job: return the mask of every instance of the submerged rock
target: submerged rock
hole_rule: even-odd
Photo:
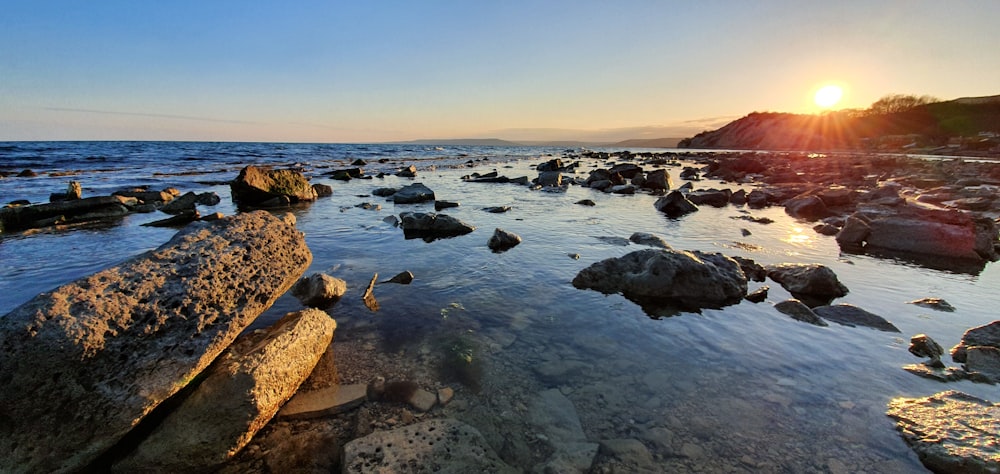
[[[4,382],[0,397],[0,471],[72,471],[82,469],[131,430],[148,413],[200,374],[250,323],[294,283],[313,259],[300,231],[267,212],[258,211],[211,222],[194,222],[159,248],[37,296],[0,319],[0,347],[4,348],[0,377]]]
[[[401,466],[421,466],[431,470],[447,469],[441,472],[474,472],[507,473],[521,472],[503,462],[478,430],[457,420],[444,418],[425,421],[387,431],[378,431],[364,437],[352,440],[343,446],[343,473],[394,472]]]
[[[957,391],[945,391],[926,398],[896,398],[889,403],[887,415],[897,421],[896,427],[905,441],[918,455],[924,466],[935,472],[970,472],[983,473],[1000,472],[1000,405]]]
[[[880,316],[876,315],[856,306],[848,304],[837,304],[839,305],[821,306],[812,309],[816,314],[823,318],[849,327],[862,326],[889,332],[901,332],[898,328],[888,321]]]
[[[929,298],[924,298],[907,302],[907,304],[911,304],[940,311],[949,312],[955,311],[955,308],[945,300],[940,298],[928,297]]]
[[[136,199],[123,196],[100,196],[96,197],[77,199],[44,204],[17,206],[0,208],[0,231],[9,232],[60,224],[84,222],[97,220],[121,218],[129,213],[128,205],[136,204]]]
[[[672,247],[661,237],[654,234],[642,232],[635,232],[628,238],[632,243],[665,249],[672,249]]]
[[[698,307],[718,307],[738,303],[747,292],[746,277],[737,262],[719,253],[692,252],[673,250],[648,249],[632,252],[619,258],[612,258],[598,262],[580,271],[572,282],[576,288],[597,290],[603,293],[621,293],[629,299],[674,300],[683,304]]]
[[[791,317],[796,320],[823,327],[828,326],[828,323],[821,318],[809,307],[797,299],[790,299],[775,304],[774,306],[778,311]]]
[[[930,367],[943,368],[944,366],[940,359],[944,352],[943,348],[935,341],[925,334],[918,334],[911,337],[908,349],[910,353],[917,357],[931,359],[924,363]]]
[[[115,472],[198,472],[220,465],[236,455],[295,393],[299,386],[309,375],[331,342],[337,324],[324,312],[313,308],[288,314],[268,330],[244,335],[214,362],[207,376],[189,396],[161,422],[136,450],[113,466]]]

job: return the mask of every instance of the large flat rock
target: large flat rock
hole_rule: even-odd
[[[925,466],[935,472],[991,473],[1000,472],[1000,405],[996,404],[956,391],[945,391],[926,398],[897,398],[890,402],[887,414],[897,421],[897,428],[906,442],[914,449]]]
[[[238,334],[295,282],[312,260],[302,234],[291,225],[261,210],[213,222],[199,222],[189,225],[161,247],[38,296],[0,318],[0,446],[0,472],[52,472],[79,470],[116,442],[154,408],[186,385],[232,343]]]
[[[278,411],[309,375],[332,341],[336,323],[325,312],[315,309],[306,309],[286,316],[267,331],[241,336],[212,366],[203,382],[125,459],[114,466],[115,472],[201,472],[220,465],[234,456]]]

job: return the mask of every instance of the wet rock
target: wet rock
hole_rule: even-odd
[[[563,163],[561,159],[556,158],[540,164],[536,166],[536,170],[540,172],[545,172],[558,171],[563,168]]]
[[[356,167],[352,168],[336,170],[326,174],[333,179],[343,181],[348,181],[352,179],[356,179],[360,178],[364,176],[364,170],[360,168]]]
[[[584,199],[576,202],[575,204],[593,207],[593,206],[597,206],[595,202],[589,199]]]
[[[768,295],[769,287],[765,285],[752,292],[748,293],[745,297],[745,299],[751,302],[756,303],[760,303],[766,300]]]
[[[378,188],[372,191],[371,195],[382,197],[388,197],[393,195],[397,192],[397,188],[388,188],[382,187],[384,188]]]
[[[624,195],[634,195],[636,191],[636,186],[629,184],[623,185],[617,185],[613,186],[606,191],[613,194]]]
[[[413,178],[417,177],[417,170],[414,165],[410,165],[402,169],[396,173],[396,176],[402,177]]]
[[[437,395],[438,405],[445,406],[450,403],[454,396],[454,390],[449,387],[444,387],[437,390]]]
[[[739,302],[747,292],[746,278],[737,262],[721,254],[672,250],[649,249],[632,252],[619,258],[612,258],[598,262],[580,271],[572,281],[575,288],[596,290],[605,293],[621,293],[629,299],[668,299],[699,307],[719,307]]]
[[[359,159],[355,159],[351,164],[353,166],[358,166],[356,167],[366,166],[367,162],[365,160],[358,158]]]
[[[513,209],[509,206],[496,206],[492,207],[481,208],[483,211],[496,214],[501,213],[505,213],[510,211]]]
[[[438,200],[435,200],[435,211],[440,211],[449,208],[459,207],[460,204],[458,202]]]
[[[316,192],[302,174],[293,170],[271,170],[250,166],[243,168],[237,178],[230,184],[233,201],[243,207],[258,207],[286,202],[290,204],[314,201],[317,197]]]
[[[546,171],[540,173],[537,180],[537,184],[544,187],[547,186],[562,186],[562,174],[557,171]]]
[[[822,199],[814,195],[795,197],[790,200],[785,202],[785,210],[787,214],[793,217],[809,220],[816,220],[829,216],[830,212]]]
[[[661,237],[654,234],[641,232],[637,232],[630,235],[629,241],[641,245],[645,245],[665,249],[672,249],[672,247]]]
[[[908,254],[933,256],[968,261],[992,261],[999,258],[994,244],[999,236],[997,225],[990,219],[977,217],[956,211],[945,211],[906,206],[895,209],[875,206],[859,210],[845,225],[837,239],[839,243],[859,246],[863,244],[865,250],[884,251]]]
[[[889,403],[887,415],[897,421],[896,427],[905,441],[918,455],[924,466],[935,472],[1000,472],[1000,405],[957,391],[945,391],[926,398],[896,398]]]
[[[181,196],[170,201],[160,208],[161,211],[170,214],[178,215],[195,211],[199,198],[197,194],[193,192],[188,192]]]
[[[951,312],[955,311],[955,308],[947,302],[940,298],[929,297],[907,302],[907,304],[912,304],[923,307],[933,309],[938,311]]]
[[[765,268],[752,259],[739,256],[731,256],[731,258],[737,262],[749,281],[750,280],[760,282],[764,282],[766,279],[767,273]]]
[[[673,191],[667,195],[659,198],[654,204],[655,208],[669,217],[676,218],[697,211],[698,207],[690,201],[679,191]]]
[[[214,362],[206,377],[191,394],[154,429],[130,455],[114,465],[114,472],[156,471],[161,472],[189,472],[202,471],[220,465],[236,455],[295,393],[299,386],[309,375],[332,341],[336,323],[323,311],[309,309],[286,315],[270,329],[242,336]]]
[[[747,194],[747,205],[751,208],[756,209],[760,209],[768,206],[768,198],[766,193],[758,189],[756,189]]]
[[[943,348],[935,341],[925,334],[918,334],[911,337],[908,349],[910,353],[917,357],[931,359],[924,363],[930,367],[943,368],[944,366],[940,359],[944,352]]]
[[[909,364],[902,367],[905,371],[924,378],[941,382],[952,382],[970,379],[970,375],[965,370],[953,367],[938,367],[932,367],[922,363],[920,364]]]
[[[412,204],[436,200],[434,192],[421,183],[414,183],[397,190],[392,196],[394,204]]]
[[[388,280],[382,283],[393,283],[406,285],[411,283],[414,279],[414,275],[409,271],[404,271],[394,276]]]
[[[520,472],[502,461],[478,430],[457,420],[444,418],[430,420],[387,431],[379,431],[349,442],[343,446],[343,473],[396,472],[400,466],[421,466],[430,470],[446,468],[448,472],[470,472],[511,473]]]
[[[316,193],[317,197],[328,197],[333,195],[333,188],[327,184],[316,183],[311,186]]]
[[[814,226],[813,229],[816,232],[822,235],[831,236],[835,236],[840,232],[840,228],[830,224],[825,223],[821,223]]]
[[[851,216],[845,222],[845,224],[836,235],[835,239],[841,246],[861,246],[871,233],[871,229],[868,225],[867,221],[862,218],[855,216]]]
[[[444,214],[407,212],[400,214],[400,224],[407,239],[414,238],[435,239],[453,237],[470,233],[475,230],[475,227],[453,217]]]
[[[144,203],[163,203],[168,202],[174,199],[174,195],[165,191],[128,190],[123,190],[114,192],[113,195],[135,198]]]
[[[673,185],[671,178],[667,171],[662,169],[655,170],[648,173],[642,187],[647,189],[658,190],[668,190],[672,189]]]
[[[85,222],[98,220],[119,218],[130,213],[126,205],[135,203],[136,199],[120,196],[100,196],[96,197],[42,204],[7,207],[0,209],[0,228],[5,232],[9,232],[58,224]]]
[[[955,362],[962,363],[966,363],[966,355],[968,347],[983,346],[1000,348],[1000,319],[984,325],[969,329],[963,335],[961,342],[952,348],[950,352],[952,357]]]
[[[26,169],[16,174],[16,177],[37,177],[38,175],[37,173],[30,169]]]
[[[264,211],[240,214],[217,222],[194,222],[159,248],[102,271],[41,294],[0,318],[0,346],[4,347],[4,363],[0,365],[0,379],[5,381],[0,393],[0,450],[0,471],[67,471],[81,469],[125,435],[149,412],[201,373],[250,323],[294,283],[313,259],[299,231]]]
[[[380,204],[376,204],[367,202],[363,202],[353,206],[360,209],[369,210],[379,211],[383,208]]]
[[[82,188],[79,182],[75,181],[70,181],[67,186],[67,189],[65,193],[54,193],[50,195],[50,202],[64,201],[82,199]]]
[[[876,315],[856,306],[848,304],[839,304],[812,308],[815,313],[826,320],[850,327],[863,326],[888,332],[902,332],[891,323],[880,316]]]
[[[374,273],[367,286],[363,293],[363,301],[365,305],[369,310],[373,312],[377,312],[380,308],[379,304],[373,293],[374,286],[378,278],[378,274]]]
[[[200,215],[198,211],[194,209],[190,209],[185,212],[163,219],[153,221],[142,224],[142,226],[157,227],[182,227],[192,222],[200,219]]]
[[[503,252],[510,249],[519,244],[522,240],[520,236],[511,232],[498,228],[496,228],[493,235],[489,239],[487,244],[489,248],[495,252]]]
[[[706,190],[690,191],[686,196],[689,201],[696,205],[707,205],[718,208],[724,207],[728,205],[732,194],[731,190],[727,189],[722,190],[714,189],[710,189]]]
[[[971,346],[965,348],[966,353],[964,367],[967,372],[978,374],[987,381],[991,383],[1000,383],[1000,348],[988,346]]]
[[[775,304],[774,306],[778,311],[791,317],[796,320],[823,327],[828,326],[828,323],[817,315],[814,311],[802,302],[796,299],[790,299]]]
[[[291,294],[297,298],[303,305],[321,309],[328,308],[339,300],[346,292],[347,286],[344,280],[321,273],[315,273],[309,276],[301,278],[291,289]]]
[[[839,281],[835,273],[827,267],[819,264],[778,264],[766,266],[767,276],[779,284],[794,296],[799,299],[807,298],[821,300],[829,300],[844,296],[848,293],[848,289]]]

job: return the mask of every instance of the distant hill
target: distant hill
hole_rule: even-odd
[[[605,146],[614,147],[648,148],[675,148],[682,139],[680,138],[658,138],[656,139],[631,139],[618,142]]]
[[[760,149],[775,150],[900,149],[919,147],[926,148],[953,146],[993,146],[989,143],[979,144],[994,139],[988,134],[1000,132],[1000,96],[966,98],[920,105],[906,111],[882,114],[867,113],[863,111],[847,111],[813,115],[763,112],[755,112],[713,131],[707,131],[681,141],[678,146],[684,148]],[[966,143],[971,139],[977,143]]]
[[[523,146],[522,144],[494,138],[479,139],[473,138],[471,139],[426,139],[397,142],[391,142],[394,144],[404,144],[425,145],[432,146],[436,145],[455,146],[503,146],[507,147],[514,146]]]

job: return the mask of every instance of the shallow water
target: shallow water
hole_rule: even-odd
[[[539,428],[525,419],[525,408],[541,390],[558,388],[574,405],[589,441],[635,437],[649,449],[659,471],[681,472],[923,472],[923,468],[884,414],[887,401],[896,396],[923,396],[953,388],[996,401],[997,387],[964,382],[946,385],[912,376],[899,368],[918,361],[906,351],[910,335],[926,332],[947,348],[957,343],[965,329],[995,320],[1000,271],[990,264],[979,274],[953,273],[871,256],[842,254],[833,239],[812,232],[812,224],[791,219],[779,207],[750,212],[776,221],[766,225],[733,219],[748,211],[741,207],[711,208],[674,220],[655,211],[652,195],[616,196],[572,185],[565,193],[536,192],[519,185],[466,183],[459,178],[473,171],[535,177],[534,166],[560,150],[518,149],[308,145],[211,144],[161,144],[108,144],[100,153],[109,172],[76,161],[84,154],[98,156],[92,148],[56,163],[48,154],[72,155],[75,144],[42,144],[14,159],[9,148],[0,148],[0,169],[84,169],[76,177],[0,178],[0,201],[25,198],[41,202],[71,179],[82,181],[85,196],[105,193],[128,184],[175,186],[184,191],[215,191],[223,203],[205,210],[234,214],[227,185],[203,184],[235,178],[241,162],[299,164],[315,181],[333,185],[334,195],[293,211],[315,259],[307,273],[322,271],[348,281],[349,295],[329,311],[338,321],[337,341],[367,340],[414,373],[456,387],[463,402],[448,413],[479,428],[508,461],[526,467],[545,460],[535,447]],[[599,237],[627,238],[635,231],[662,235],[675,248],[747,256],[762,264],[790,262],[821,263],[833,269],[851,293],[836,302],[854,304],[891,320],[902,334],[841,326],[817,327],[792,320],[771,307],[791,295],[771,281],[768,300],[654,320],[624,297],[576,289],[569,283],[579,270],[597,261],[645,247],[615,245]],[[36,294],[164,243],[175,231],[138,226],[164,215],[135,213],[114,227],[8,237],[0,242],[0,315]],[[461,202],[460,207],[443,211],[478,227],[473,234],[430,242],[404,239],[401,231],[381,219],[405,211],[433,211],[433,204],[398,206],[368,194],[377,187],[397,187],[416,181],[428,185],[440,199]],[[360,157],[372,161],[381,157],[391,161],[364,168],[387,170],[414,162],[420,170],[416,180],[392,176],[344,183],[317,176]],[[458,338],[468,345],[482,373],[469,380],[440,371],[440,361]],[[375,272],[383,280],[406,269],[417,277],[411,285],[376,285],[381,310],[373,314],[360,302],[360,293]],[[492,253],[485,244],[497,226],[520,235],[525,242],[504,253]],[[260,327],[301,306],[286,294],[254,324]],[[942,297],[958,309],[951,314],[910,305],[905,301],[931,296]],[[509,213],[490,214],[482,207],[511,205]],[[353,207],[363,201],[382,205],[381,211]],[[596,201],[594,208],[573,204],[582,198]],[[708,188],[720,183],[696,182],[696,187]],[[590,162],[578,172],[585,178]]]

